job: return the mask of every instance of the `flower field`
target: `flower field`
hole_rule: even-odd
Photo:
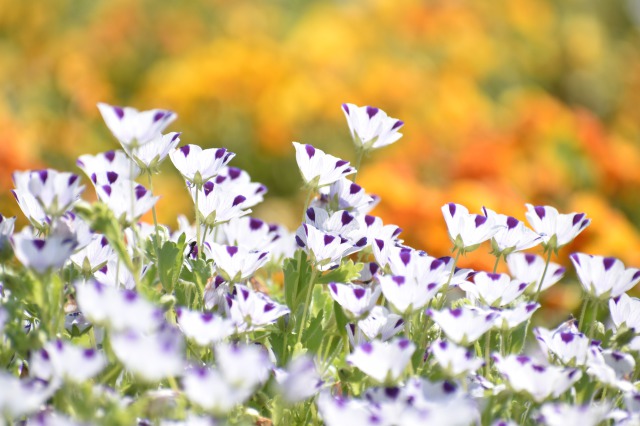
[[[640,257],[640,117],[637,112],[640,4],[634,0],[607,5],[539,0],[469,1],[415,0],[224,2],[144,0],[81,3],[59,0],[42,3],[0,1],[0,141],[0,424],[283,424],[371,425],[468,424],[640,424],[638,290]]]

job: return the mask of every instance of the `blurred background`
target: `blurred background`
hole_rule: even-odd
[[[266,203],[256,209],[256,216],[296,228],[303,202],[291,141],[306,142],[348,160],[354,160],[353,146],[340,105],[344,102],[376,106],[405,122],[401,141],[366,158],[358,182],[383,198],[374,213],[403,228],[406,243],[437,256],[448,254],[449,243],[439,206],[452,200],[478,212],[483,205],[524,220],[525,202],[554,205],[562,212],[585,211],[593,223],[560,257],[563,264],[571,251],[618,256],[629,266],[640,267],[640,1],[538,0],[308,0],[233,1],[213,0],[120,0],[98,1],[50,0],[39,2],[0,0],[0,213],[21,216],[10,194],[12,170],[46,167],[79,172],[74,163],[78,155],[119,148],[95,108],[98,101],[144,109],[160,107],[176,110],[179,118],[169,129],[182,132],[182,142],[230,149],[238,154],[233,163],[270,188]],[[156,181],[161,221],[175,227],[175,214],[193,211],[180,177],[168,160]],[[465,266],[492,268],[487,247],[460,261]],[[559,291],[548,298],[554,304],[576,299]]]

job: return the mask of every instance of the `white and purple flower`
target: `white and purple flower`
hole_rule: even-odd
[[[355,168],[351,167],[348,161],[342,160],[329,154],[324,153],[323,151],[310,145],[303,145],[296,142],[292,142],[296,151],[296,160],[306,186],[317,188],[332,184],[342,177],[356,172]]]
[[[492,238],[502,227],[502,225],[497,224],[494,217],[475,214],[471,214],[467,208],[461,205],[452,203],[448,203],[441,208],[448,230],[450,238],[456,249],[468,252],[476,249],[482,243]]]
[[[125,149],[130,149],[147,143],[161,134],[167,126],[178,117],[174,112],[160,109],[156,109],[145,111],[139,111],[130,107],[125,107],[113,106],[103,103],[98,103],[98,107],[107,126],[112,133]]]
[[[347,103],[343,103],[342,108],[345,115],[354,143],[358,149],[366,151],[383,147],[392,144],[403,136],[397,131],[404,125],[403,121],[388,116],[385,112],[378,108],[370,106],[359,107],[353,104]]]
[[[366,342],[356,347],[353,352],[347,357],[347,361],[375,380],[382,383],[394,382],[399,379],[410,361],[412,355],[416,348],[415,344],[405,338],[397,338],[391,341],[385,342],[378,340],[373,340],[370,342]]]
[[[570,257],[574,265],[581,283],[586,292],[596,298],[604,299],[612,297],[618,297],[635,286],[640,280],[640,269],[634,268],[625,268],[624,264],[619,260],[615,258],[590,255],[581,253],[572,253]]]
[[[572,241],[579,234],[590,224],[591,220],[586,218],[585,213],[579,213],[561,214],[554,207],[548,206],[534,206],[530,204],[526,204],[527,209],[526,216],[534,231],[542,237],[544,246],[555,251]]]

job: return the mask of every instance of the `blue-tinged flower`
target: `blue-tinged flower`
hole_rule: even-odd
[[[201,186],[206,182],[217,176],[225,165],[235,157],[235,153],[229,151],[225,148],[217,148],[203,149],[197,145],[191,144],[185,145],[170,152],[169,156],[174,165],[185,179],[196,187]]]
[[[41,349],[32,353],[31,360],[29,364],[31,375],[43,380],[67,380],[76,383],[82,383],[94,377],[103,370],[107,363],[105,355],[92,348],[85,348],[73,345],[58,339],[48,343]]]
[[[501,226],[497,233],[492,238],[492,243],[493,251],[496,256],[502,255],[504,256],[534,247],[542,242],[542,237],[524,225],[524,223],[513,217],[497,213],[490,209],[483,207],[483,212],[486,217],[493,217],[496,224]]]
[[[633,329],[636,333],[640,333],[640,299],[628,296],[629,295],[623,293],[619,297],[610,299],[609,304],[611,318],[616,328],[618,329],[624,326]]]
[[[502,225],[497,224],[494,217],[475,214],[470,214],[468,209],[460,204],[448,203],[441,208],[448,230],[449,235],[451,240],[454,244],[455,249],[461,250],[467,252],[474,250],[483,242],[488,240],[494,236],[502,227]]]
[[[518,280],[513,280],[506,274],[479,272],[473,276],[474,283],[466,282],[460,284],[459,288],[465,291],[468,298],[473,301],[479,301],[487,305],[498,307],[508,305],[523,293],[529,284]]]
[[[542,277],[545,267],[545,260],[540,256],[528,253],[511,253],[506,259],[509,270],[512,276],[517,280],[528,283],[527,291],[537,292],[540,286],[540,291],[544,291],[559,281],[564,275],[566,268],[554,262],[550,261],[541,287],[538,283]]]
[[[307,355],[303,355],[292,360],[288,365],[286,370],[278,369],[275,370],[275,376],[280,392],[285,400],[289,403],[295,403],[303,401],[311,397],[316,394],[324,383],[321,378],[313,358]]]
[[[570,320],[562,324],[552,331],[542,327],[538,327],[534,329],[534,334],[542,350],[549,358],[554,357],[566,365],[581,366],[587,362],[588,352],[592,342],[585,334],[579,331],[574,320]]]
[[[205,312],[193,311],[186,308],[176,307],[177,321],[178,325],[185,336],[193,340],[200,346],[207,346],[221,341],[235,333],[235,327],[233,321],[211,312]]]
[[[168,125],[176,119],[177,115],[173,112],[168,110],[156,109],[145,111],[139,111],[130,107],[125,107],[113,106],[103,103],[98,103],[98,107],[107,126],[112,133],[125,149],[129,149],[146,144],[156,137],[160,135]]]
[[[342,177],[329,186],[326,186],[320,189],[320,197],[312,203],[314,206],[333,211],[344,210],[352,212],[358,216],[365,215],[375,207],[380,201],[379,197],[367,194],[363,188],[345,177]]]
[[[380,425],[381,421],[380,417],[372,412],[370,405],[365,401],[354,399],[349,399],[339,396],[334,397],[328,392],[321,392],[317,400],[317,405],[319,413],[324,423],[328,426],[357,425],[367,426],[368,425],[374,426]]]
[[[556,251],[561,247],[569,243],[589,225],[591,220],[586,218],[585,213],[579,213],[561,214],[554,207],[548,206],[534,206],[530,204],[526,204],[527,209],[526,216],[534,231],[542,237],[545,248]]]
[[[82,185],[78,175],[67,172],[62,172],[52,169],[37,170],[20,172],[14,172],[13,178],[16,190],[23,198],[26,193],[30,194],[35,198],[47,216],[56,217],[63,215],[66,211],[71,209],[74,203],[79,200],[81,194],[85,187]],[[17,200],[22,208],[20,199]],[[25,215],[30,216],[25,210]],[[15,191],[14,195],[18,196]]]
[[[446,372],[450,376],[454,377],[473,373],[485,364],[482,359],[475,357],[473,351],[444,340],[437,340],[431,344],[429,351],[436,361]]]
[[[324,153],[323,151],[310,145],[303,145],[296,142],[292,142],[296,151],[296,160],[306,186],[317,188],[334,183],[339,179],[350,174],[355,173],[355,168],[351,167],[348,161],[342,160],[329,154]]]
[[[76,300],[81,311],[94,324],[106,326],[113,330],[119,331],[131,329],[146,333],[159,327],[163,319],[163,313],[161,309],[144,299],[135,292],[130,290],[122,290],[95,282],[89,282],[85,284],[76,283]]]
[[[600,383],[617,388],[625,392],[629,392],[635,390],[634,384],[629,381],[634,372],[636,364],[633,356],[622,352],[611,349],[602,350],[599,346],[593,345],[589,348],[587,363],[587,373],[597,379]]]
[[[77,245],[77,239],[65,235],[61,235],[57,233],[52,234],[45,238],[36,238],[30,228],[24,228],[21,232],[14,234],[11,239],[15,255],[24,266],[32,269],[39,273],[43,273],[50,269],[62,267],[72,254]]]
[[[211,258],[215,261],[215,267],[219,274],[225,281],[232,282],[239,282],[244,281],[251,277],[254,273],[268,261],[268,252],[264,251],[249,250],[236,246],[229,246],[212,243],[208,243],[208,249]]]
[[[315,207],[309,207],[305,213],[305,223],[312,226],[324,233],[348,240],[352,245],[352,249],[346,254],[351,254],[364,248],[368,243],[364,230],[361,228],[360,223],[353,214],[345,210],[338,211],[331,213],[321,208]]]
[[[580,253],[574,253],[569,256],[573,263],[581,283],[586,292],[594,297],[602,299],[613,297],[618,297],[635,286],[640,280],[640,269],[634,268],[625,268],[624,264],[616,258],[591,255]]]
[[[493,357],[495,366],[505,379],[510,387],[517,392],[525,392],[538,403],[550,397],[557,398],[565,392],[576,382],[582,377],[582,373],[579,369],[569,368],[565,368],[549,365],[543,365],[536,362],[527,356],[521,355],[511,355],[504,357],[494,353]]]
[[[487,331],[493,327],[498,314],[490,310],[487,311],[468,306],[459,306],[461,307],[446,309],[439,311],[429,309],[427,313],[442,330],[450,340],[462,345],[467,345],[476,341]]]
[[[113,183],[121,177],[127,179],[132,180],[138,177],[142,173],[140,169],[123,150],[114,150],[94,155],[86,154],[79,157],[76,162],[77,166],[87,175],[95,186],[101,186]]]
[[[389,117],[385,112],[378,108],[370,106],[359,107],[353,104],[346,103],[341,105],[344,113],[354,142],[357,148],[365,151],[380,148],[392,144],[403,136],[398,130],[404,125],[403,121]]]
[[[358,217],[361,227],[364,231],[375,258],[379,265],[384,268],[389,262],[389,257],[394,250],[401,245],[402,241],[398,236],[403,231],[395,225],[384,225],[381,218],[369,215]]]
[[[296,233],[296,244],[308,254],[315,267],[319,270],[324,271],[336,266],[340,263],[343,257],[353,252],[353,244],[345,238],[329,234],[321,231],[311,225],[306,224],[302,224],[298,229]]]
[[[347,315],[354,319],[362,318],[367,315],[376,304],[378,298],[381,292],[380,287],[376,285],[372,286],[366,286],[354,284],[334,283],[329,283],[330,296],[341,306]]]
[[[247,208],[244,203],[247,199],[246,195],[228,189],[221,185],[214,184],[211,180],[203,185],[202,189],[197,189],[194,187],[190,187],[190,193],[195,203],[196,197],[196,191],[198,192],[197,201],[197,208],[198,212],[202,217],[202,223],[208,227],[213,227],[230,220],[244,216],[251,213],[251,209]]]
[[[104,203],[111,209],[118,220],[123,221],[130,224],[136,222],[139,218],[153,207],[160,197],[154,197],[151,192],[141,185],[126,179],[119,179],[112,184],[104,185],[96,187],[96,192],[100,200]]]
[[[422,411],[426,411],[427,415],[426,419],[418,423],[413,423],[418,425],[424,424],[427,419],[428,424],[459,426],[475,424],[479,424],[480,417],[477,405],[470,395],[454,382],[447,380],[443,381],[431,382],[422,378],[412,378],[407,381],[405,393],[409,398],[414,409]]]
[[[426,306],[428,302],[432,300],[442,285],[442,283],[431,281],[425,281],[411,277],[407,277],[400,275],[385,275],[378,278],[382,292],[394,311],[400,314],[409,314],[417,311]]]
[[[557,402],[550,402],[543,405],[540,410],[541,416],[536,420],[547,426],[596,426],[606,419],[610,411],[610,407],[607,403],[601,404],[575,405]]]
[[[15,419],[32,413],[39,409],[52,395],[57,388],[57,384],[51,383],[47,384],[40,380],[28,380],[19,378],[2,371],[0,374],[0,413],[4,418]]]
[[[276,322],[278,318],[289,313],[289,308],[285,305],[280,304],[274,301],[266,295],[252,290],[246,286],[240,284],[236,284],[232,295],[226,295],[226,304],[228,317],[232,319],[236,327],[238,332],[245,332],[258,330],[268,325]]]
[[[141,379],[148,382],[155,382],[170,377],[180,375],[183,371],[185,366],[184,353],[184,338],[177,328],[164,323],[161,328],[150,334],[145,334],[131,329],[110,335],[110,342],[114,353],[126,369]]]
[[[187,369],[184,374],[182,380],[185,395],[189,401],[207,411],[219,416],[221,416],[231,411],[234,407],[250,398],[253,393],[254,389],[250,387],[238,387],[233,385],[226,380],[220,369],[203,367]]]
[[[536,310],[540,308],[540,304],[529,302],[522,302],[509,309],[492,309],[497,315],[494,323],[494,327],[500,330],[510,330],[516,327],[525,321],[528,321]]]
[[[410,361],[412,355],[416,348],[415,344],[405,338],[397,338],[393,340],[385,342],[378,340],[373,340],[370,342],[366,342],[356,347],[353,352],[347,357],[347,361],[375,380],[382,383],[394,382],[399,379]]]

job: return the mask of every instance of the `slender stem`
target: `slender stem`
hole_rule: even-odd
[[[548,267],[550,262],[552,251],[551,249],[547,249],[547,258],[545,264],[545,265],[542,276],[540,279],[534,300],[536,303],[539,299],[539,298],[547,271],[548,271]]]
[[[154,225],[155,235],[154,244],[154,248],[159,271],[161,269],[159,253],[159,243],[160,241],[157,217],[155,206],[153,203],[152,209],[152,213]],[[148,177],[149,189],[153,196],[153,190],[152,175],[150,170],[148,173]]]
[[[588,304],[589,304],[589,299],[590,298],[586,297],[582,306],[580,317],[579,316],[578,328],[582,330],[583,332],[586,328],[584,326],[584,320]]]
[[[448,290],[450,284],[455,273],[455,271],[459,258],[461,252],[462,251],[458,250],[454,259],[454,261],[447,282],[442,288],[443,298],[442,296],[441,302],[438,307],[438,310],[442,308],[446,302],[446,294]]]
[[[357,177],[364,156],[365,150],[361,148],[357,148],[357,154],[355,166],[354,166],[356,170],[353,176],[353,181],[355,184]]]
[[[484,353],[485,363],[485,376],[488,380],[489,377],[490,367],[490,359],[491,361],[490,354],[491,330],[490,332],[490,330],[486,332],[485,341],[485,349]]]
[[[496,255],[496,261],[494,265],[493,272],[495,274],[497,270],[498,265],[500,260],[500,254]]]
[[[589,330],[588,336],[592,338],[594,337],[593,335],[594,329],[596,325],[599,307],[599,304],[597,299],[595,300],[594,301],[593,316]]]
[[[309,282],[302,315],[298,332],[297,343],[298,345],[301,341],[302,335],[309,309],[309,305],[311,304],[311,300],[314,287],[314,282],[317,275],[317,272],[315,268],[313,268]]]
[[[199,258],[201,254],[201,228],[200,221],[199,198],[200,186],[196,186],[195,201],[195,209],[196,237],[197,257]]]
[[[314,187],[310,187],[305,203],[302,214],[301,221],[303,223],[305,222],[305,218],[306,212],[309,207],[311,201],[315,192],[315,188]]]

